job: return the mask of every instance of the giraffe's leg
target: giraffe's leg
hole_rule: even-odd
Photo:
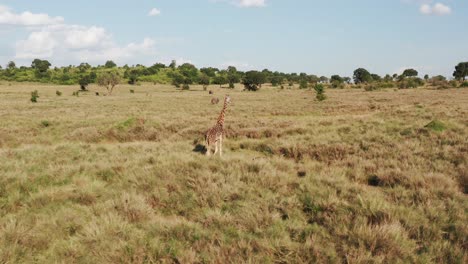
[[[211,147],[209,143],[207,141],[206,144],[206,154],[205,152],[206,156],[210,156],[211,152]]]
[[[220,156],[222,156],[222,148],[223,140],[223,136],[220,136],[219,142],[219,146]]]
[[[219,140],[215,142],[215,148],[214,155],[216,155],[218,151],[218,144]]]

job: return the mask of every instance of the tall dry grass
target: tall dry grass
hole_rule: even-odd
[[[0,263],[38,262],[43,263],[227,263],[308,263],[312,262],[351,263],[467,263],[467,211],[468,89],[432,90],[423,89],[399,91],[326,90],[328,100],[316,103],[314,91],[283,90],[267,87],[256,93],[211,88],[219,99],[228,92],[234,100],[226,115],[227,137],[224,158],[207,158],[200,154],[203,132],[216,121],[220,106],[210,104],[212,96],[198,87],[191,91],[178,91],[171,87],[147,85],[134,87],[135,94],[128,92],[131,87],[119,86],[113,96],[95,96],[96,87],[91,87],[92,92],[72,96],[75,87],[3,83],[0,90]],[[38,89],[40,97],[35,105],[29,101],[30,91]],[[63,91],[63,96],[56,96],[56,90]]]

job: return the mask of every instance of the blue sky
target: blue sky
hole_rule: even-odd
[[[88,0],[74,1],[52,0],[0,0],[0,63],[3,67],[10,59],[21,65],[29,65],[33,58],[47,59],[58,66],[87,62],[97,65],[111,59],[120,64],[141,64],[150,65],[156,62],[168,63],[172,58],[180,62],[190,62],[200,67],[206,66],[225,67],[233,65],[243,70],[265,68],[287,72],[305,72],[310,74],[351,76],[354,69],[363,67],[374,73],[382,74],[400,72],[403,68],[412,67],[418,69],[421,73],[451,75],[456,64],[462,61],[468,61],[468,1],[462,0],[319,0],[113,0]]]

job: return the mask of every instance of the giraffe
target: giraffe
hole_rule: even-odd
[[[215,150],[214,154],[218,153],[218,142],[219,144],[219,152],[221,157],[222,155],[222,142],[223,140],[225,115],[228,104],[232,101],[229,95],[226,95],[224,101],[224,105],[222,110],[218,118],[216,125],[211,128],[206,132],[205,137],[206,149],[207,149],[206,153],[207,157],[211,155],[211,150],[213,143],[215,146]]]

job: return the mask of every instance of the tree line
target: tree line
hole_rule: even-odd
[[[331,88],[343,88],[347,86],[363,87],[367,89],[373,89],[393,87],[404,88],[414,88],[429,83],[435,85],[447,85],[451,83],[442,75],[430,77],[426,75],[422,78],[418,77],[419,73],[414,69],[407,69],[401,74],[386,75],[382,77],[363,68],[356,69],[351,77],[336,75],[329,77],[303,73],[286,73],[265,69],[261,71],[241,71],[232,65],[224,69],[220,69],[212,67],[206,67],[198,69],[195,65],[188,63],[177,65],[176,60],[167,65],[158,62],[149,67],[139,64],[131,66],[126,65],[119,67],[112,61],[107,61],[104,65],[92,66],[85,62],[77,66],[53,67],[48,60],[34,59],[29,67],[23,66],[19,67],[12,61],[8,62],[4,68],[0,65],[0,80],[23,82],[37,82],[67,85],[79,85],[84,91],[90,83],[94,83],[104,86],[111,92],[117,83],[126,82],[133,85],[143,82],[151,82],[157,84],[171,84],[178,88],[189,89],[190,85],[197,84],[205,87],[212,85],[226,86],[233,89],[236,83],[242,83],[247,90],[256,91],[266,83],[271,83],[272,86],[291,87],[297,84],[303,89],[314,87],[315,84],[326,84]],[[468,74],[468,62],[462,62],[455,66],[454,79],[466,86],[466,78]]]

